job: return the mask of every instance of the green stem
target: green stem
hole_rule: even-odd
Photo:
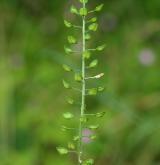
[[[82,119],[84,117],[85,105],[85,101],[86,89],[85,74],[85,57],[84,59],[83,55],[82,53],[82,90],[81,111],[80,115]],[[83,124],[81,120],[79,122],[79,139],[78,150],[79,148],[78,155],[78,160],[80,165],[81,165],[83,161],[82,160],[83,151],[82,140],[82,134]],[[86,25],[85,20],[85,16],[83,16],[82,19],[82,25],[83,23],[82,30],[82,45],[83,53],[86,51],[85,35],[85,29],[86,31],[85,23]],[[85,4],[83,1],[83,8],[85,8]]]

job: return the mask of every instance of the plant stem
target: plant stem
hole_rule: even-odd
[[[81,106],[81,111],[80,115],[82,119],[84,117],[85,105],[85,97],[86,93],[85,95],[86,89],[85,74],[85,57],[84,59],[83,54],[86,50],[85,35],[86,26],[85,23],[85,16],[82,16],[82,25],[83,23],[82,30],[82,52],[83,50],[82,57],[82,91]],[[79,147],[78,156],[78,160],[80,165],[81,165],[83,161],[82,160],[83,149],[82,142],[82,134],[83,124],[81,120],[79,122],[79,140],[78,149]],[[85,8],[85,4],[83,1],[83,8]]]

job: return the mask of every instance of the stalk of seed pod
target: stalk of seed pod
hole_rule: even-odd
[[[70,72],[74,73],[74,80],[79,83],[81,83],[81,89],[74,87],[67,81],[63,79],[63,84],[64,88],[68,89],[72,89],[76,91],[80,92],[81,96],[80,106],[80,110],[78,118],[78,125],[79,126],[75,127],[62,126],[62,130],[65,132],[70,131],[74,131],[77,133],[76,134],[73,138],[68,144],[68,146],[62,147],[57,147],[57,151],[61,154],[63,155],[71,153],[73,153],[77,155],[77,164],[82,165],[93,165],[94,163],[94,159],[90,158],[85,159],[84,150],[83,140],[84,138],[84,130],[88,129],[95,132],[95,130],[99,128],[99,125],[94,123],[93,125],[90,125],[86,122],[88,122],[88,118],[93,117],[99,118],[104,116],[105,112],[99,112],[94,114],[94,113],[90,114],[86,112],[87,110],[86,99],[86,95],[93,95],[91,96],[97,95],[98,92],[101,92],[106,88],[102,87],[95,87],[87,89],[86,87],[88,79],[99,79],[104,76],[104,73],[97,74],[93,76],[86,77],[86,73],[87,69],[91,69],[96,67],[98,64],[98,60],[96,59],[89,61],[92,56],[92,51],[100,51],[104,50],[105,46],[104,44],[95,48],[91,49],[87,48],[87,41],[91,39],[91,33],[97,31],[98,27],[97,19],[96,17],[90,18],[88,20],[88,15],[95,12],[99,12],[103,8],[103,4],[101,4],[95,7],[95,9],[89,11],[86,6],[88,2],[88,0],[78,0],[81,4],[81,8],[79,9],[72,5],[70,11],[71,13],[81,17],[82,22],[81,25],[76,25],[64,19],[64,23],[67,28],[75,28],[81,30],[82,39],[81,44],[82,42],[81,59],[81,65],[80,72],[77,73],[72,67],[67,64],[63,64],[63,68],[66,72]],[[65,112],[62,117],[66,119],[64,120],[71,120],[75,119],[75,115],[71,112]],[[71,35],[69,35],[67,39],[69,44],[77,44],[77,40],[75,36]],[[66,54],[74,54],[80,51],[74,50],[73,50],[69,47],[64,46]],[[67,102],[71,105],[75,104],[75,100],[71,98],[67,98]],[[96,135],[92,134],[94,135],[88,137],[86,138],[91,138],[91,141],[95,139]]]

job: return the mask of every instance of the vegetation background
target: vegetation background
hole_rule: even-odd
[[[66,144],[69,135],[65,135],[60,131],[60,127],[64,122],[60,115],[71,108],[66,104],[65,97],[72,94],[64,89],[61,84],[62,80],[66,76],[60,65],[69,60],[64,54],[63,46],[66,42],[66,38],[69,33],[63,25],[63,18],[67,18],[74,22],[77,18],[69,14],[69,8],[72,3],[76,4],[76,0],[0,0],[0,165],[76,165],[74,156],[59,156],[55,147],[62,144]],[[96,165],[160,165],[160,55],[160,0],[92,0],[90,3],[90,9],[100,3],[104,3],[105,6],[102,12],[98,14],[99,18],[99,31],[93,37],[91,43],[94,46],[105,42],[107,46],[106,50],[97,57],[100,59],[100,65],[97,71],[104,71],[106,75],[102,82],[107,88],[104,93],[94,98],[88,99],[89,111],[106,111],[106,116],[100,121],[101,125],[98,135],[98,139],[94,142],[85,144],[89,154],[96,158]]]

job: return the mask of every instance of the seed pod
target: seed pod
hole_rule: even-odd
[[[75,14],[79,14],[78,11],[75,6],[72,5],[70,10],[71,12],[71,13]]]
[[[87,51],[83,52],[83,57],[87,59],[88,59],[92,56],[91,55],[90,51],[85,50]]]
[[[69,83],[68,83],[64,80],[63,79],[63,84],[64,88],[69,89],[70,87]]]
[[[98,24],[96,23],[91,23],[93,24],[89,25],[88,29],[91,31],[96,31],[98,27]]]
[[[63,65],[63,69],[68,72],[72,71],[72,70],[68,65],[64,64]]]
[[[81,16],[86,16],[87,14],[87,9],[85,8],[80,8],[79,13]]]
[[[76,37],[70,36],[68,36],[68,42],[71,44],[75,44],[77,42],[75,38]]]
[[[100,51],[105,50],[103,49],[107,46],[104,44],[102,45],[97,47],[96,50]]]
[[[68,149],[67,149],[63,147],[58,147],[56,148],[59,153],[60,154],[65,155],[63,154],[68,154]]]
[[[99,5],[95,8],[95,12],[96,10],[97,12],[102,10],[102,9],[104,5],[105,4],[101,4]]]
[[[64,22],[65,26],[69,28],[72,27],[72,24],[66,20],[64,20]]]
[[[72,113],[68,112],[64,113],[63,112],[63,117],[66,119],[72,119],[74,116]]]
[[[89,129],[94,130],[99,128],[99,125],[92,125],[88,126]]]
[[[98,64],[98,60],[96,59],[94,60],[89,64],[89,68],[93,68],[97,66]]]

